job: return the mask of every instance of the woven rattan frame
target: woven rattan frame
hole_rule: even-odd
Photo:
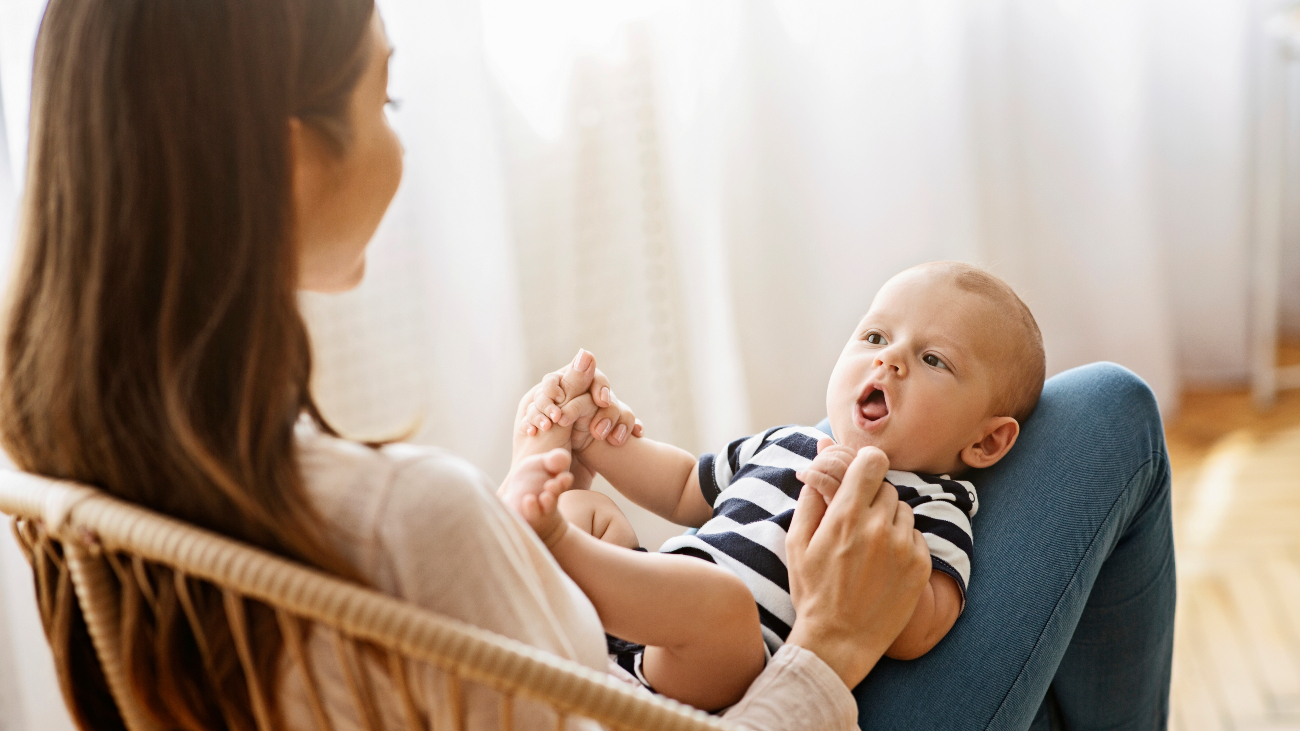
[[[0,511],[20,520],[37,521],[51,538],[62,542],[74,589],[109,685],[130,731],[153,731],[154,726],[127,693],[114,631],[118,621],[119,601],[106,556],[127,556],[161,564],[224,589],[228,599],[249,598],[274,608],[283,621],[306,621],[333,628],[337,636],[388,651],[392,669],[400,673],[403,658],[438,666],[459,687],[460,680],[487,686],[509,696],[527,697],[551,706],[561,717],[589,718],[611,729],[655,731],[723,731],[737,727],[673,701],[647,695],[607,675],[512,640],[355,585],[232,540],[111,497],[89,487],[46,479],[17,471],[0,469]],[[399,700],[410,729],[420,728],[404,681]],[[360,717],[374,719],[372,701],[357,693]],[[312,704],[315,718],[322,731],[331,729],[317,701]],[[254,711],[262,728],[270,726],[254,696]],[[509,718],[502,718],[502,728],[510,728]],[[348,650],[340,643],[341,658]]]

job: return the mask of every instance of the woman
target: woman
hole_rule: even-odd
[[[401,149],[383,114],[389,48],[370,0],[50,0],[38,39],[20,266],[13,286],[0,391],[0,435],[9,454],[23,469],[97,485],[113,494],[352,579],[598,669],[606,668],[602,630],[590,605],[522,524],[503,509],[481,472],[444,451],[396,445],[377,450],[334,437],[310,398],[310,349],[296,302],[296,288],[336,292],[356,285],[364,270],[364,250],[401,178]],[[858,713],[849,690],[867,676],[910,612],[929,563],[913,546],[910,514],[864,463],[829,509],[800,508],[791,531],[789,559],[799,618],[790,640],[728,717],[754,729],[849,728]],[[1018,601],[1035,612],[1018,620],[1008,650],[990,664],[984,697],[1014,701],[996,723],[1024,726],[1041,700],[1084,608],[1112,566],[1131,581],[1143,556],[1124,555],[1123,545],[1159,544],[1160,515],[1167,522],[1167,471],[1133,476],[1140,465],[1125,452],[1095,477],[1079,511],[1103,514],[1094,526],[1059,529],[1071,541],[1042,551],[1070,581],[1043,584]],[[148,577],[157,595],[124,624],[132,688],[163,726],[199,729],[256,727],[219,596],[190,585],[191,607],[169,574]],[[71,594],[51,585],[47,628],[63,687],[82,728],[120,728]],[[1064,485],[1100,459],[1074,458],[1074,450],[1041,443],[1018,464]],[[1108,371],[1057,387],[1067,402],[1114,403],[1114,385],[1144,394],[1135,379]],[[313,645],[336,729],[354,726],[328,645]],[[268,691],[288,728],[306,725],[299,677],[285,672]],[[248,619],[259,666],[270,671],[283,659],[273,617],[254,611]],[[1121,446],[1159,432],[1159,419],[1145,400],[1109,426]],[[510,479],[549,479],[560,468],[543,455],[517,463]],[[435,673],[420,674],[421,702],[434,713],[447,706]],[[953,725],[952,718],[913,702],[889,718]],[[471,695],[472,727],[494,728],[496,702]],[[1032,505],[996,513],[1012,528],[1038,518]],[[1004,597],[1015,595],[1016,578],[981,579]],[[515,718],[545,724],[537,711],[523,705]],[[1065,405],[1062,418],[1096,418]],[[1112,392],[1090,394],[1103,375]],[[615,404],[606,415],[630,420]],[[1144,662],[1159,665],[1159,647]]]

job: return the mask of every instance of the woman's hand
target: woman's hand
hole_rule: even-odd
[[[829,505],[857,454],[852,448],[837,444],[830,438],[823,438],[817,442],[818,454],[807,469],[796,472],[796,478],[819,492],[825,501]]]
[[[911,508],[899,500],[896,488],[882,481],[888,469],[888,460],[880,449],[868,447],[858,451],[828,505],[817,488],[804,486],[786,540],[791,592],[797,618],[787,642],[814,652],[841,676],[847,687],[852,688],[862,681],[906,625],[930,573],[929,551],[920,532],[915,530]]]
[[[580,350],[572,363],[546,376],[522,398],[517,412],[514,436],[514,462],[539,450],[530,449],[530,439],[557,426],[571,429],[570,447],[579,452],[595,440],[602,440],[619,447],[631,436],[640,436],[643,428],[630,408],[614,396],[607,378],[595,366],[595,359],[588,351]],[[579,484],[583,482],[583,475],[577,475]],[[555,447],[547,440],[546,448]]]

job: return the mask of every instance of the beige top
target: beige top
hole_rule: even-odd
[[[627,676],[607,658],[602,624],[589,600],[561,569],[527,525],[500,503],[487,476],[464,460],[440,449],[397,444],[377,450],[299,427],[300,458],[307,488],[325,519],[336,526],[339,548],[378,590],[594,668]],[[835,673],[812,652],[786,645],[776,655],[745,696],[725,717],[756,731],[856,728],[856,702]],[[335,731],[362,728],[328,637],[312,636],[308,646]],[[498,729],[499,698],[492,690],[466,688],[469,729]],[[425,712],[447,708],[444,678],[433,668],[408,669]],[[280,697],[291,729],[312,728],[299,675],[287,672]],[[554,717],[543,707],[519,700],[515,709],[516,729],[554,728]],[[403,727],[399,709],[385,709],[386,728]],[[570,728],[595,728],[575,722]]]

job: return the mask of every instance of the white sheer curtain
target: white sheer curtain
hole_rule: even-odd
[[[582,346],[591,348],[654,433],[699,450],[763,425],[820,418],[826,376],[848,332],[883,281],[905,266],[935,258],[963,258],[988,265],[1020,289],[1044,328],[1052,372],[1099,359],[1115,360],[1144,375],[1170,410],[1183,383],[1232,384],[1246,377],[1252,82],[1260,19],[1279,3],[1272,0],[930,1],[555,0],[546,4],[514,0],[380,1],[396,47],[394,92],[406,104],[393,118],[408,143],[408,178],[374,249],[374,275],[357,295],[310,303],[321,350],[321,397],[343,427],[397,425],[419,416],[422,440],[453,447],[500,476],[513,395]],[[639,516],[651,545],[671,529]]]
[[[50,653],[40,623],[30,570],[5,524],[0,539],[0,699],[0,731],[71,731],[74,727],[63,706]],[[14,217],[24,164],[32,46],[43,3],[37,0],[0,0],[0,264],[2,281],[7,281],[16,221]],[[0,456],[0,465],[9,461]]]
[[[1044,328],[1052,372],[1102,358],[1123,363],[1147,378],[1168,410],[1183,383],[1232,384],[1246,377],[1252,85],[1261,18],[1281,3],[1269,0],[378,0],[396,48],[391,92],[403,105],[392,117],[406,145],[406,178],[374,244],[367,282],[348,296],[303,298],[318,353],[317,390],[323,406],[345,431],[368,438],[415,427],[416,439],[460,452],[497,478],[505,474],[513,403],[531,382],[587,346],[654,434],[700,451],[761,426],[821,418],[826,377],[843,341],[881,283],[903,267],[939,257],[983,262],[1018,287]],[[0,730],[62,727],[20,558],[0,539],[10,658],[0,631]],[[41,0],[0,0],[0,80],[12,167],[22,169],[31,42]],[[1300,335],[1300,249],[1290,246],[1285,326]],[[676,529],[637,514],[638,529],[649,547]],[[0,245],[7,246],[13,192],[0,181]]]

